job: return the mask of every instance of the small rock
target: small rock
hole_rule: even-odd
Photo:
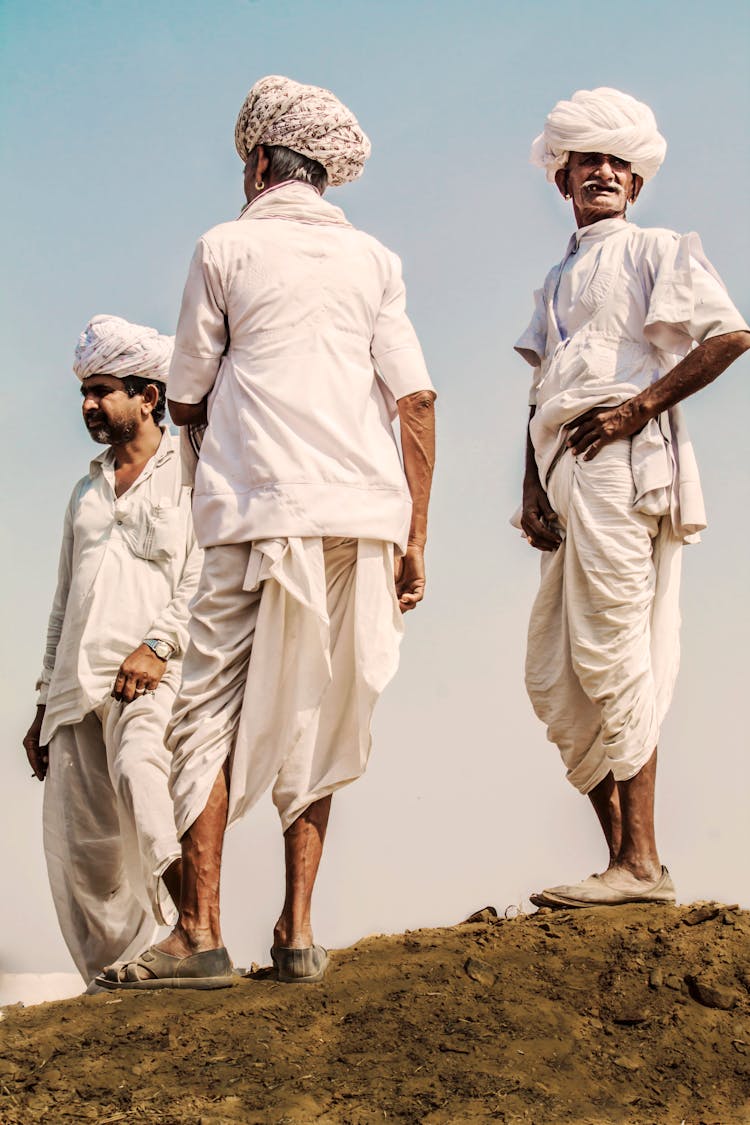
[[[664,983],[664,974],[661,967],[658,966],[651,970],[649,977],[649,986],[653,989],[660,989]]]
[[[708,903],[697,907],[690,911],[683,919],[684,925],[693,926],[715,918],[725,909],[721,904],[712,903]]]
[[[646,1009],[642,1009],[637,1007],[623,1007],[613,1012],[612,1019],[614,1023],[625,1026],[642,1024],[648,1022],[651,1017],[651,1012]]]
[[[632,1056],[624,1055],[618,1055],[612,1060],[615,1065],[631,1072],[635,1072],[640,1068],[642,1064],[641,1060],[637,1059]]]
[[[487,963],[477,958],[469,957],[464,964],[464,970],[471,979],[485,987],[489,988],[493,986],[497,978],[495,973]]]
[[[729,987],[710,984],[693,975],[688,975],[685,979],[692,997],[704,1006],[722,1010],[729,1010],[733,1008],[738,998],[737,993]]]
[[[669,974],[664,980],[664,984],[669,988],[675,991],[682,991],[683,987],[683,980],[677,974]]]
[[[467,917],[462,924],[493,923],[498,921],[498,912],[494,906],[488,905]]]
[[[736,917],[732,912],[728,912],[723,915],[722,921],[724,925],[731,926],[736,926]]]

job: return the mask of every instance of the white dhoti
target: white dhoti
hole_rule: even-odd
[[[160,875],[180,854],[168,790],[169,758],[163,739],[174,698],[173,685],[162,681],[153,696],[144,696],[125,706],[111,698],[76,724],[59,727],[50,741],[48,774],[45,782],[43,819],[44,845],[52,894],[63,936],[76,966],[88,982],[104,965],[139,954],[154,938],[159,924],[169,924],[177,916]]]
[[[366,767],[371,745],[370,724],[376,699],[396,671],[403,626],[395,592],[392,544],[376,540],[325,537],[276,539],[206,548],[198,591],[191,606],[190,641],[166,742],[173,754],[170,786],[179,837],[187,831],[205,807],[216,778],[227,758],[231,758],[228,826],[251,808],[270,784],[284,832],[309,805],[359,777]]]
[[[648,514],[634,510],[635,491],[630,460],[631,442],[627,440],[606,445],[591,462],[565,452],[550,475],[546,490],[563,532],[563,543],[555,552],[542,554],[541,585],[531,613],[526,666],[526,685],[536,713],[547,726],[548,738],[559,747],[569,780],[581,793],[588,793],[611,772],[616,780],[630,779],[644,766],[658,743],[660,725],[670,704],[679,664],[679,593],[682,541],[674,535],[669,514]]]

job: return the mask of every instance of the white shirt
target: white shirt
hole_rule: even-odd
[[[583,361],[575,384],[601,388],[624,379],[642,389],[668,371],[697,343],[728,332],[748,329],[745,321],[731,301],[722,282],[705,255],[697,234],[682,235],[662,228],[643,229],[616,217],[581,228],[571,237],[563,260],[548,273],[543,288],[536,292],[533,319],[514,347],[536,369],[532,382],[531,405],[543,405],[563,389],[558,379],[549,377],[551,367],[559,367],[561,342],[566,353],[565,364],[570,366],[574,355]]]
[[[679,235],[663,228],[642,229],[622,219],[608,219],[578,230],[571,238],[564,259],[549,272],[542,289],[535,294],[535,311],[529,326],[514,347],[534,368],[530,397],[535,413],[529,428],[543,485],[568,435],[567,424],[595,406],[615,406],[633,396],[670,371],[693,346],[712,337],[748,328],[707,258],[696,234]],[[665,490],[671,490],[671,511],[676,532],[690,538],[706,524],[696,463],[679,407],[671,409],[668,418],[653,420],[631,441],[637,502],[643,511],[659,512]]]
[[[412,506],[392,427],[396,399],[432,386],[414,330],[405,313],[405,292],[398,258],[373,238],[353,228],[339,209],[324,201],[310,185],[287,182],[260,195],[237,220],[216,226],[199,240],[186,283],[169,380],[170,400],[198,404],[207,394],[209,420],[196,472],[193,508],[196,533],[201,546],[283,537],[341,536],[380,539],[406,546]]]
[[[39,682],[39,704],[47,704],[40,742],[46,744],[60,725],[77,722],[109,696],[119,664],[147,637],[166,640],[176,651],[168,666],[171,675],[179,675],[180,658],[187,644],[188,603],[196,589],[202,557],[193,535],[189,489],[183,486],[177,440],[165,429],[159,447],[131,487],[119,497],[115,497],[114,456],[111,447],[92,460],[89,473],[76,484],[66,511],[57,588],[49,621],[46,650]]]

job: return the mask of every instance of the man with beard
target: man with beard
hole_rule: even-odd
[[[62,932],[75,964],[86,981],[91,981],[102,963],[127,957],[153,939],[158,925],[173,921],[180,896],[180,852],[168,788],[169,758],[163,739],[181,671],[181,658],[187,642],[188,603],[196,588],[202,555],[193,537],[189,489],[183,485],[178,443],[163,426],[166,381],[174,339],[114,316],[95,316],[80,336],[73,369],[81,382],[83,420],[93,440],[109,447],[92,461],[88,473],[75,486],[66,512],[57,588],[50,618],[36,716],[23,742],[35,777],[44,781],[44,845],[51,888]]]
[[[717,378],[750,344],[750,332],[692,233],[682,236],[666,229],[641,229],[626,220],[626,210],[662,163],[667,147],[649,107],[616,89],[582,90],[554,107],[532,149],[532,159],[572,204],[577,227],[562,261],[552,269],[537,296],[535,317],[515,347],[534,368],[521,526],[531,544],[543,552],[541,582],[530,620],[526,680],[532,704],[561,753],[569,781],[592,802],[610,850],[607,870],[577,883],[553,887],[531,898],[536,904],[567,907],[676,900],[671,877],[658,856],[654,824],[656,753],[660,725],[670,703],[679,661],[679,582],[682,545],[706,526],[696,465],[678,403]]]

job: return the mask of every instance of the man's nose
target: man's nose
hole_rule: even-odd
[[[606,181],[614,179],[614,171],[608,159],[605,158],[600,161],[595,170],[595,174],[600,178]]]

